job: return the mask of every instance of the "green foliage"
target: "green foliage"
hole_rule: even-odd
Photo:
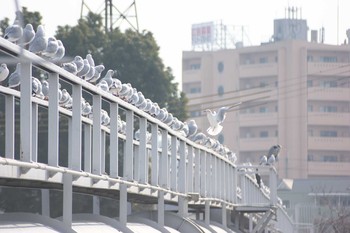
[[[27,24],[31,23],[35,31],[37,28],[41,23],[42,17],[40,13],[36,11],[34,12],[32,12],[28,11],[26,7],[22,7],[23,19],[23,27]]]
[[[26,24],[31,23],[35,31],[37,28],[41,23],[42,17],[40,13],[41,12],[34,11],[36,12],[32,12],[28,11],[26,7],[22,7],[22,12],[23,28]],[[5,29],[10,25],[10,21],[7,17],[0,21],[0,26],[1,34],[4,35]],[[13,23],[12,21],[11,24]],[[17,19],[17,16],[16,17]]]
[[[4,19],[0,21],[0,25],[1,35],[3,36],[5,32],[5,30],[9,25],[9,18],[5,17],[7,18],[4,18]]]
[[[170,67],[165,67],[162,60],[159,55],[159,48],[151,32],[147,31],[140,33],[129,29],[122,33],[118,28],[106,34],[103,24],[102,16],[91,12],[83,19],[79,19],[77,26],[58,26],[55,36],[63,42],[66,50],[66,57],[73,59],[74,56],[79,55],[85,57],[88,52],[92,54],[96,64],[104,64],[106,70],[111,69],[118,71],[116,77],[124,83],[129,83],[143,93],[146,98],[158,103],[160,107],[164,107],[180,120],[185,121],[187,117],[186,105],[188,101],[184,93],[178,91],[178,84],[174,82],[175,78]],[[42,17],[39,12],[29,12],[26,7],[22,7],[23,19],[23,24],[31,23],[35,30],[41,23]],[[9,24],[9,19],[6,18],[0,22],[0,28],[3,33],[5,29]]]
[[[178,84],[174,82],[174,77],[170,67],[165,67],[159,55],[159,48],[151,32],[145,31],[141,33],[134,31],[130,29],[122,32],[117,28],[110,32],[105,33],[101,16],[90,12],[86,18],[78,20],[78,25],[72,27],[67,25],[58,27],[56,34],[57,38],[61,39],[66,49],[66,55],[72,57],[78,55],[85,57],[87,53],[91,53],[97,65],[103,63],[107,71],[109,69],[117,70],[117,78],[124,83],[129,83],[144,94],[146,98],[158,103],[160,107],[165,107],[178,118],[183,121],[187,119],[187,112],[185,107],[188,101],[184,93],[179,93]]]

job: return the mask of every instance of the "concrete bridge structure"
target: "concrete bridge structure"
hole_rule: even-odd
[[[1,63],[12,64],[21,63],[19,88],[10,88],[4,84],[0,86],[0,112],[1,131],[0,142],[3,147],[0,151],[0,179],[1,191],[8,189],[29,189],[36,193],[40,209],[35,212],[21,212],[3,211],[0,215],[0,232],[203,232],[294,232],[293,224],[277,197],[277,174],[273,166],[244,166],[235,164],[227,155],[191,140],[160,120],[118,97],[102,90],[56,65],[0,37]],[[39,73],[42,80],[47,79],[50,89],[48,98],[43,99],[33,95],[32,77]],[[73,99],[70,107],[60,105],[58,89],[65,87]],[[269,180],[268,185],[260,189],[254,177],[256,169]],[[105,199],[110,200],[112,204],[108,206],[117,210],[114,216],[107,216],[101,201]],[[82,115],[82,101],[88,101],[93,108],[91,117]],[[89,205],[91,211],[76,213],[75,205]],[[101,124],[102,110],[106,111],[110,119],[108,124]],[[51,216],[54,208],[61,209],[62,216]],[[59,192],[62,198],[58,201],[52,198],[52,192]],[[83,202],[79,195],[89,196],[88,203]],[[137,140],[134,135],[137,130],[139,134]],[[122,131],[120,122],[126,127]]]

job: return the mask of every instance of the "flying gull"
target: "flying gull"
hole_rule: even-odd
[[[206,109],[205,112],[207,113],[207,117],[210,125],[207,131],[208,134],[213,136],[217,135],[221,132],[223,128],[222,123],[225,119],[226,117],[226,113],[228,110],[241,104],[241,102],[235,104],[234,105],[221,107],[217,112],[209,109]]]

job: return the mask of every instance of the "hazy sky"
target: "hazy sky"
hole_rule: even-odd
[[[225,24],[239,28],[243,26],[245,32],[244,43],[248,45],[256,45],[269,40],[273,33],[273,20],[279,18],[285,18],[285,11],[288,6],[301,8],[301,19],[306,19],[309,29],[319,30],[321,26],[325,28],[325,42],[329,44],[342,43],[346,37],[345,31],[350,27],[350,0],[344,0],[263,0],[243,0],[239,1],[233,0],[161,0],[135,0],[140,31],[147,30],[152,32],[160,48],[160,55],[165,65],[172,68],[177,82],[181,82],[181,67],[182,51],[191,49],[191,25],[213,21],[217,22],[221,21]],[[43,22],[48,35],[53,35],[58,25],[76,25],[82,11],[87,14],[87,8],[82,6],[83,0],[18,0],[19,5],[27,7],[29,11],[39,11],[43,17]],[[1,0],[0,19],[7,17],[13,20],[16,0]],[[84,0],[85,4],[95,13],[102,12],[105,0]],[[133,1],[131,0],[113,0],[113,5],[123,13]],[[134,17],[135,13],[134,8],[130,8],[129,15]],[[134,24],[134,18],[128,18]],[[125,20],[122,25],[128,26]]]

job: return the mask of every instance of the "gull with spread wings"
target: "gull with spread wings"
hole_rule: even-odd
[[[203,111],[207,113],[207,117],[210,125],[207,131],[208,134],[213,136],[217,135],[222,131],[223,127],[221,124],[225,120],[226,116],[226,112],[230,109],[234,107],[238,106],[243,102],[239,102],[230,106],[224,106],[219,108],[217,112],[209,109]]]

